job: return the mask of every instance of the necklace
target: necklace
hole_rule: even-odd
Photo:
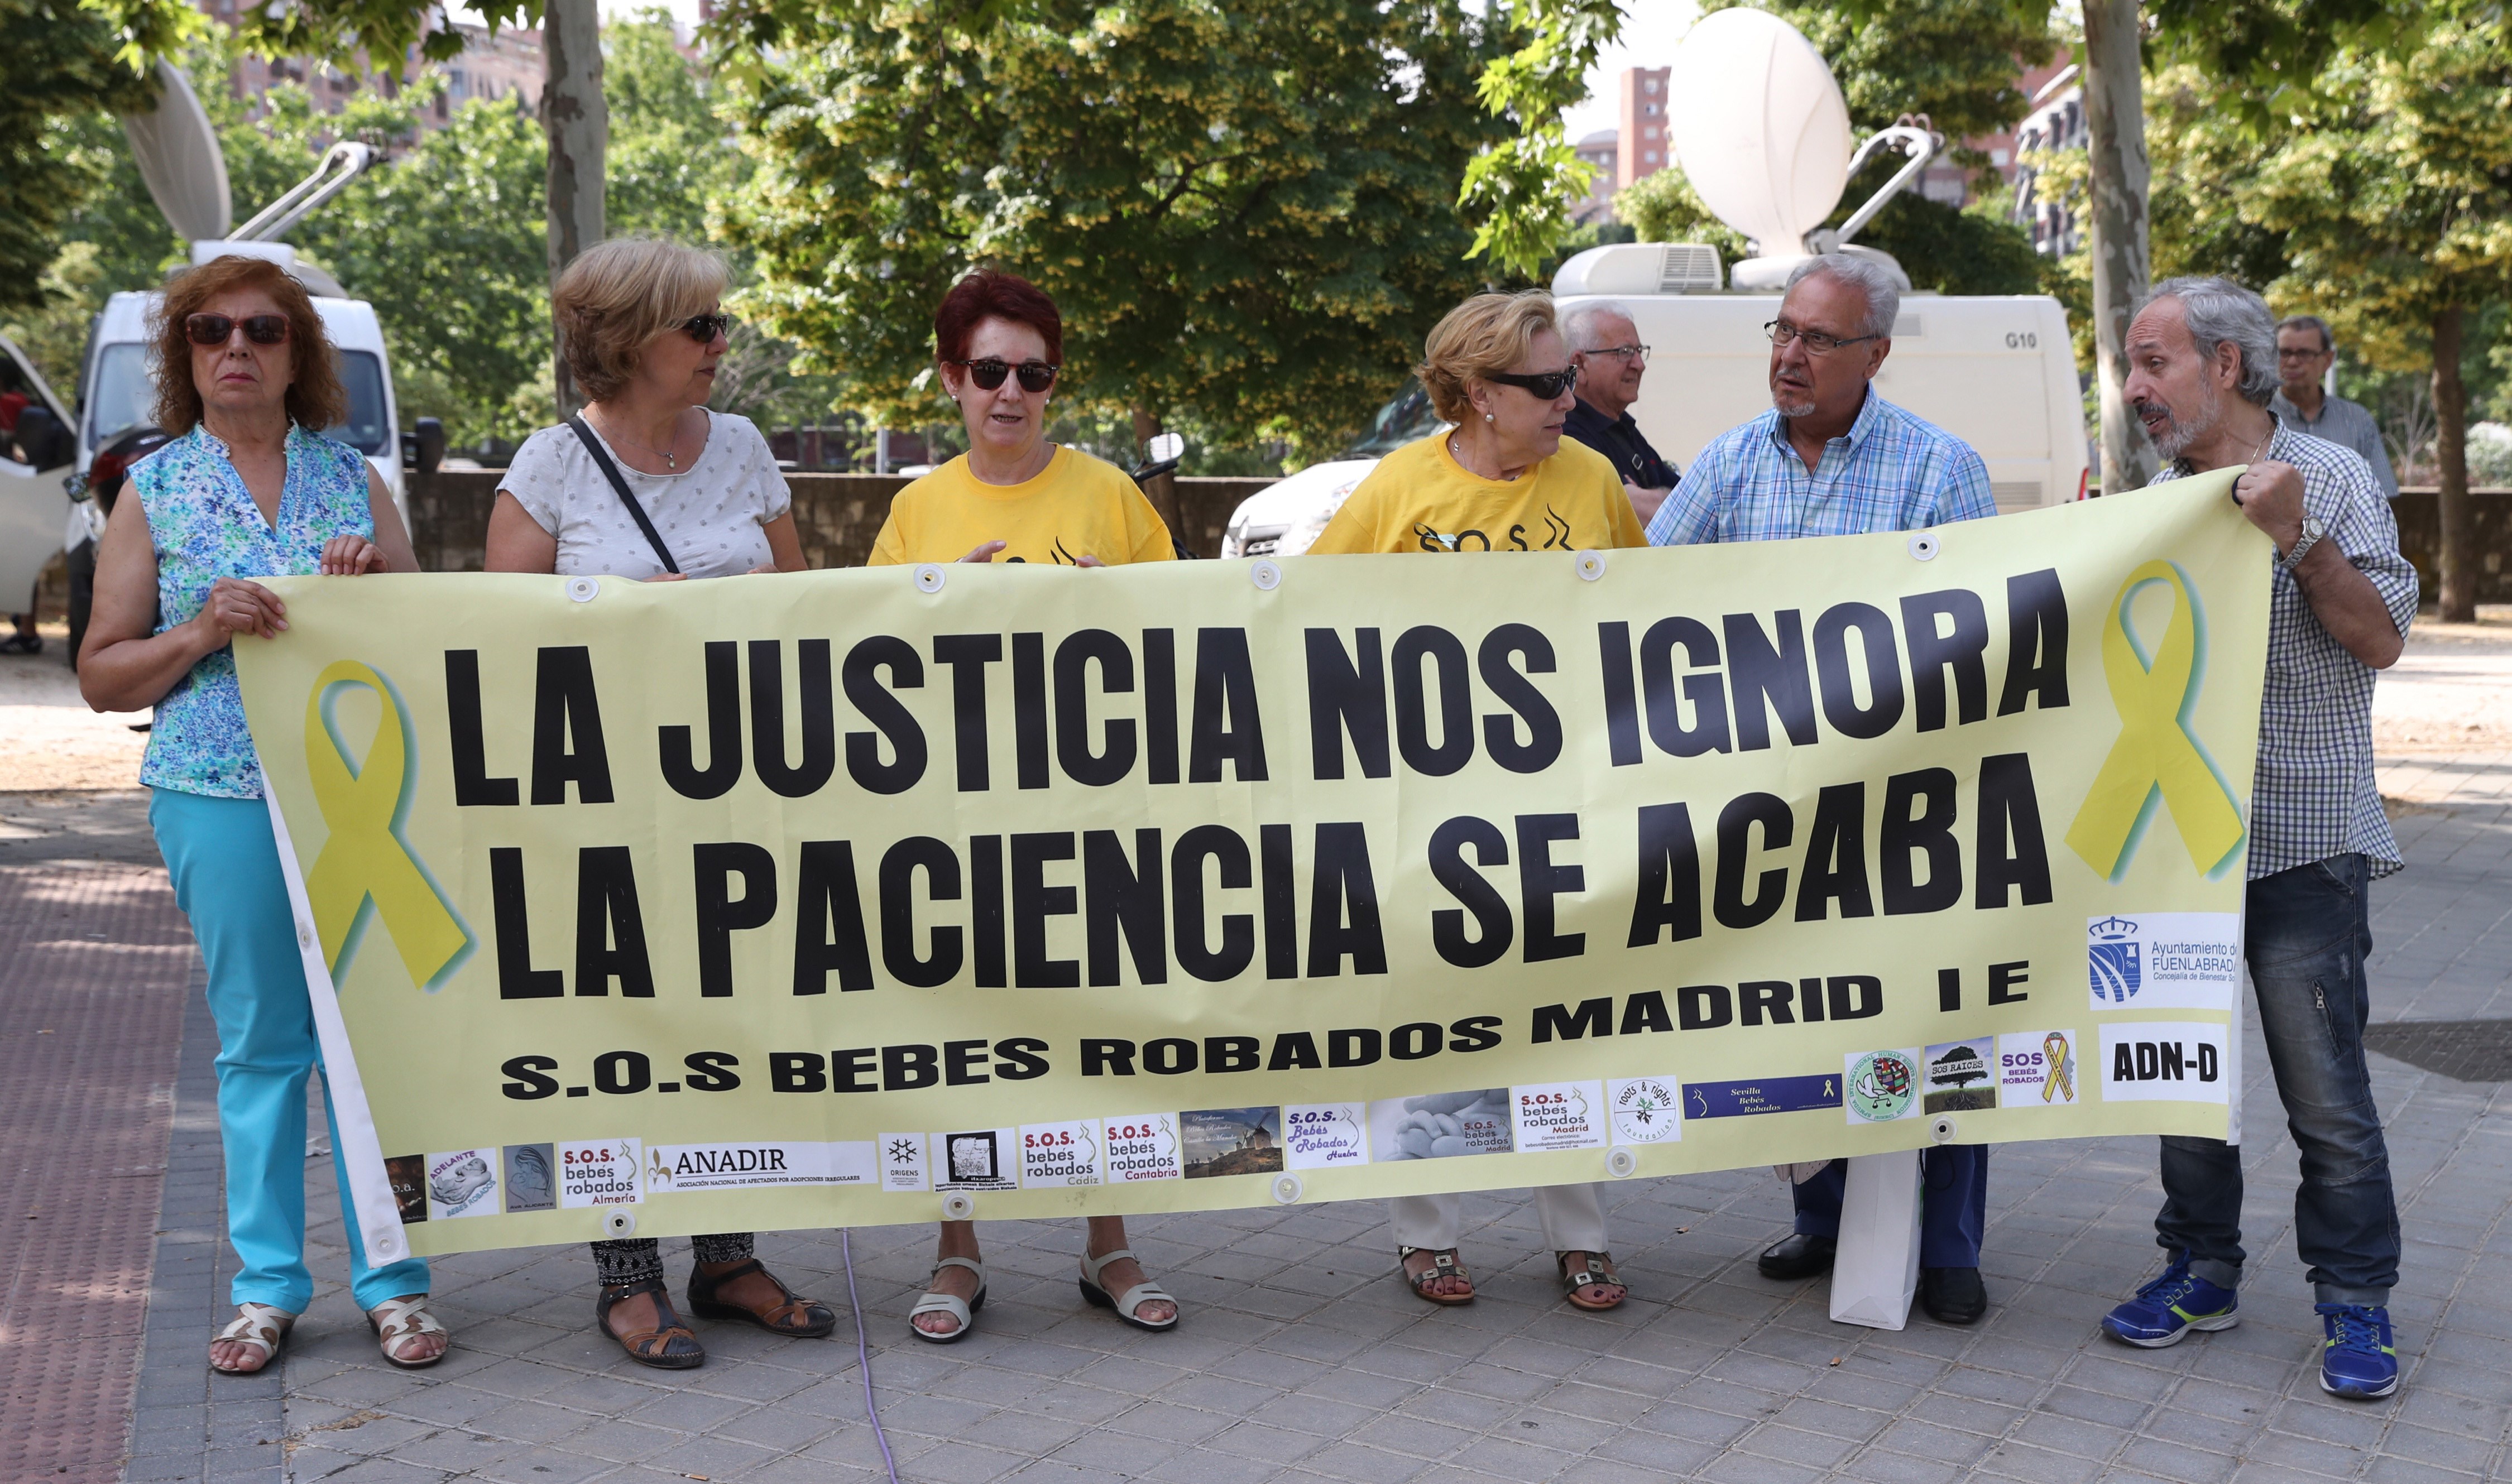
[[[665,449],[658,449],[648,444],[621,435],[614,435],[614,441],[647,452],[651,456],[661,458],[672,472],[678,472],[677,454],[671,450],[678,446],[677,415],[674,432]]]

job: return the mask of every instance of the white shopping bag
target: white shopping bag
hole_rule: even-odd
[[[1904,1330],[1914,1296],[1919,1268],[1922,1201],[1917,1150],[1849,1157],[1830,1291],[1830,1317],[1837,1322],[1894,1331]]]

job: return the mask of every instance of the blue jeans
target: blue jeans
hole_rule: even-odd
[[[321,1059],[294,921],[266,807],[261,801],[224,799],[158,789],[151,801],[150,820],[182,910],[190,921],[207,967],[208,1001],[218,1032],[217,1101],[224,1158],[229,1239],[239,1260],[230,1302],[263,1304],[300,1314],[312,1301],[313,1283],[304,1260],[306,1084]],[[427,1264],[416,1257],[370,1269],[341,1164],[334,1159],[350,1253],[353,1297],[362,1308],[430,1290]],[[326,1087],[326,1117],[335,1152],[340,1145]]]
[[[2366,857],[2347,853],[2251,881],[2247,893],[2246,953],[2269,1058],[2299,1155],[2301,1182],[2296,1196],[2296,1240],[2320,1303],[2383,1305],[2397,1280],[2401,1237],[2381,1122],[2373,1098],[2361,1036],[2370,1012],[2364,959],[2370,949]],[[2245,1255],[2240,1239],[2243,1173],[2239,1150],[2214,1139],[2163,1137],[2160,1169],[2166,1199],[2156,1223],[2161,1246],[2189,1255],[2194,1273],[2222,1287],[2238,1286]]]
[[[1943,1145],[1921,1151],[1922,1201],[1921,1266],[1927,1268],[1978,1268],[1984,1225],[1986,1146]],[[1795,1211],[1794,1230],[1802,1234],[1837,1239],[1848,1161],[1834,1158],[1821,1173],[1790,1188]]]

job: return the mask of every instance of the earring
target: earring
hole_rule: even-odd
[[[1494,421],[1493,414],[1486,412],[1484,415],[1484,420],[1488,423]]]

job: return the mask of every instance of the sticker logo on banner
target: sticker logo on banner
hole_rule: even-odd
[[[1023,1189],[1046,1189],[1095,1186],[1102,1183],[1098,1138],[1090,1121],[1021,1125],[1021,1182]]]
[[[1513,1148],[1513,1116],[1508,1088],[1488,1088],[1376,1101],[1369,1104],[1370,1145],[1380,1162],[1511,1152]]]
[[[1923,1053],[1927,1073],[1922,1111],[1929,1114],[1990,1109],[1997,1105],[1997,1080],[1988,1056],[1983,1054],[1982,1047],[1993,1047],[1992,1040],[1983,1039],[1928,1046]]]
[[[2100,1026],[2103,1101],[2178,1101],[2228,1104],[2230,1087],[2225,1076],[2225,1026],[2201,1022],[2111,1024]]]
[[[903,1133],[889,1132],[881,1134],[878,1140],[882,1173],[882,1188],[886,1191],[905,1193],[922,1193],[930,1190],[926,1135],[920,1132]]]
[[[1185,1155],[1185,1176],[1189,1179],[1214,1178],[1234,1175],[1281,1173],[1284,1169],[1279,1108],[1269,1107],[1187,1111],[1180,1114]]]
[[[502,1151],[505,1181],[505,1209],[508,1214],[555,1209],[557,1190],[554,1150],[551,1144],[506,1145]]]
[[[2106,998],[2116,1004],[2126,1004],[2139,992],[2143,982],[2139,923],[2112,916],[2095,922],[2089,927],[2089,974],[2094,1001],[2099,1008]]]
[[[1999,1102],[2004,1107],[2071,1106],[2077,1102],[2075,1037],[2071,1031],[2011,1033],[1997,1037]]]
[[[2132,918],[2116,916],[2089,921],[2089,978],[2094,1010],[2112,1010],[2132,1003],[2140,1008],[2196,1009],[2228,1012],[2242,981],[2241,916],[2228,913],[2150,913]]]
[[[1099,1120],[1106,1153],[1108,1181],[1113,1184],[1184,1179],[1182,1144],[1177,1131],[1176,1114],[1160,1113]]]
[[[633,1139],[558,1145],[560,1178],[559,1204],[563,1210],[639,1203],[642,1190],[641,1167],[642,1141]]]
[[[1915,1050],[1891,1050],[1850,1055],[1846,1060],[1844,1103],[1848,1118],[1853,1122],[1878,1122],[1895,1120],[1918,1113],[1919,1053]]]
[[[1359,1165],[1368,1162],[1365,1104],[1295,1105],[1284,1110],[1285,1152],[1287,1167],[1293,1171]]]
[[[1673,1077],[1640,1077],[1608,1081],[1607,1089],[1614,1138],[1623,1144],[1650,1144],[1681,1140],[1682,1105],[1681,1084]]]
[[[1010,1191],[1018,1188],[1018,1129],[1004,1128],[937,1133],[931,1136],[931,1145],[941,1152],[941,1168],[935,1184],[935,1190],[972,1191]]]
[[[1605,1148],[1609,1142],[1602,1081],[1576,1081],[1522,1085],[1511,1089],[1514,1113],[1514,1144],[1520,1152]]]
[[[477,1149],[427,1155],[426,1170],[430,1218],[440,1220],[499,1214],[498,1185],[493,1168],[497,1151]]]

